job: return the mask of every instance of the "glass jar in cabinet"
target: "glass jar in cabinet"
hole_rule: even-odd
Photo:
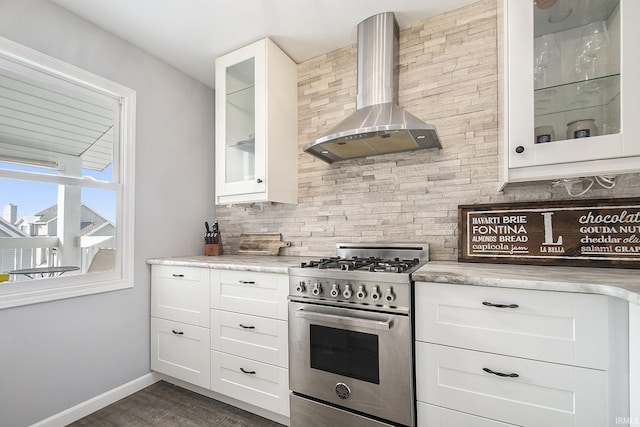
[[[640,139],[635,136],[632,121],[640,114],[640,108],[636,100],[640,93],[640,83],[636,75],[640,65],[640,32],[635,18],[640,11],[640,2],[632,0],[501,0],[499,14],[501,20],[499,44],[501,52],[500,58],[502,135],[504,151],[502,170],[502,183],[542,180],[580,176],[609,175],[640,171]],[[542,139],[540,129],[554,130],[545,132]]]
[[[216,59],[215,64],[215,106],[216,204],[267,202],[297,203],[297,65],[270,39],[266,38]]]

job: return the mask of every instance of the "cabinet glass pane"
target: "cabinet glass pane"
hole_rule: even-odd
[[[226,167],[226,182],[237,182],[249,180],[253,180],[255,176],[255,74],[254,57],[227,68],[226,73],[226,139],[225,143]]]
[[[620,0],[534,0],[534,96],[536,143],[545,143],[553,141],[620,133]]]

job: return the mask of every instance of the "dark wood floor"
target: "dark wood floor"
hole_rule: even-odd
[[[146,426],[174,426],[187,427],[206,426],[239,427],[251,426],[282,427],[282,425],[237,408],[168,383],[163,380],[148,387],[71,424],[72,427],[92,426],[125,426],[129,427]]]

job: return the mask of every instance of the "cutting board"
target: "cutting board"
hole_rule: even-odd
[[[280,247],[287,247],[292,246],[290,242],[281,241],[282,237],[280,233],[258,233],[254,234],[242,234],[241,233],[238,254],[263,255],[278,255]]]

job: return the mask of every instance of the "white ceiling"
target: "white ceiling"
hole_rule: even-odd
[[[479,0],[50,0],[59,5],[160,58],[210,87],[214,87],[214,58],[267,36],[278,45],[297,63],[352,44],[356,42],[356,27],[359,22],[377,13],[394,11],[401,28],[414,22],[471,4]]]

